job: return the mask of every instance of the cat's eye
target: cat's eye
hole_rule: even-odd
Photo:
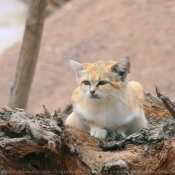
[[[101,81],[96,85],[98,86],[107,84],[107,81]]]
[[[90,85],[90,82],[85,80],[84,83],[86,85]]]

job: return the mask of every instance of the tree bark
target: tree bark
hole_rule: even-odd
[[[174,164],[175,158],[175,142],[173,141],[175,137],[175,121],[159,99],[148,93],[145,93],[145,110],[147,118],[149,118],[150,128],[148,129],[143,129],[141,133],[136,133],[124,139],[117,140],[117,133],[113,133],[105,140],[99,140],[82,131],[76,129],[69,126],[65,125],[60,116],[66,115],[68,114],[55,112],[54,116],[51,116],[47,108],[44,106],[45,114],[39,114],[35,116],[28,114],[25,110],[17,108],[13,110],[7,107],[0,110],[0,174],[21,174],[19,175],[43,174],[49,175],[54,174],[88,174],[86,175],[128,174],[132,175],[139,174],[144,174],[148,175],[155,174],[171,174],[175,173],[175,168]],[[68,110],[70,113],[70,108]]]
[[[26,23],[25,30],[23,38],[23,41],[19,58],[14,83],[11,89],[10,100],[9,98],[9,103],[8,105],[13,108],[16,107],[22,108],[26,108],[29,96],[32,83],[36,65],[40,46],[41,39],[44,23],[45,16],[47,4],[47,0],[31,0],[30,4],[27,18]]]

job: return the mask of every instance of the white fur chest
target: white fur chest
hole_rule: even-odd
[[[119,101],[110,101],[103,103],[93,103],[85,108],[76,108],[75,106],[74,112],[79,116],[89,121],[93,121],[100,126],[104,128],[110,129],[114,129],[118,128],[118,127],[128,123],[132,120],[139,115],[140,111],[139,109],[138,112],[134,113],[131,113],[130,109],[126,101],[125,100],[121,101],[123,100]]]

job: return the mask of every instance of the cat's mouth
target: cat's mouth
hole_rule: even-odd
[[[91,95],[90,98],[95,99],[101,99],[96,95]]]

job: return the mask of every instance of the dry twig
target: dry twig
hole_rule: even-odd
[[[46,107],[45,106],[44,104],[43,106],[45,113],[45,114],[47,118],[51,118],[52,120],[53,117]]]
[[[155,87],[157,95],[162,101],[165,105],[166,107],[173,117],[175,120],[175,104],[166,96],[160,93],[160,92],[159,88],[155,85]]]

